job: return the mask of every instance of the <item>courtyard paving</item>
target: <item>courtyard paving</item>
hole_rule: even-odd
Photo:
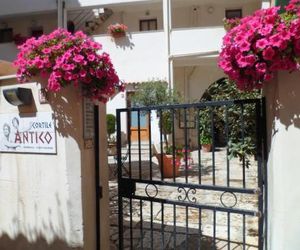
[[[258,217],[233,213],[228,216],[228,212],[195,208],[169,204],[163,204],[156,202],[123,199],[124,237],[124,249],[130,249],[131,244],[133,249],[250,249],[258,249]],[[187,178],[187,183],[199,184],[200,177],[203,185],[212,185],[213,179],[213,174],[215,170],[215,186],[227,186],[227,166],[229,162],[230,176],[230,187],[243,188],[243,177],[246,188],[257,189],[257,162],[252,159],[248,168],[243,171],[243,164],[237,159],[227,160],[226,148],[218,148],[214,154],[215,167],[213,172],[213,153],[201,152],[201,178],[199,174],[199,163],[197,151],[192,152],[188,168],[182,163],[180,170],[180,176],[176,178],[176,182],[185,183]],[[189,191],[187,198],[193,202],[210,206],[221,207],[225,206],[254,211],[258,211],[258,196],[254,194],[225,193],[220,191],[202,190]],[[118,243],[118,214],[117,179],[114,174],[116,167],[115,161],[111,156],[109,160],[110,168],[110,231],[111,249],[117,249]],[[141,165],[143,179],[149,179],[149,162],[152,161],[153,180],[162,180],[157,158],[143,155]],[[185,192],[176,187],[161,185],[158,189],[157,198],[167,199],[177,201],[185,198]],[[133,178],[139,177],[139,162],[137,156],[132,155],[131,159],[132,173]],[[146,184],[137,183],[135,195],[146,197]],[[150,195],[155,195],[156,191],[154,187],[149,186],[147,190]],[[172,178],[163,181],[173,182]],[[128,159],[125,164],[128,169]],[[227,223],[230,222],[230,230]]]

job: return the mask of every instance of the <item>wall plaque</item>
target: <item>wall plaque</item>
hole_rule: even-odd
[[[84,98],[83,113],[83,119],[84,125],[83,123],[84,133],[84,138],[85,140],[90,139],[94,139],[95,134],[94,121],[94,103],[90,99]]]
[[[28,114],[24,117],[19,115],[18,113],[0,114],[0,152],[32,153],[45,154],[56,154],[56,142],[55,125],[53,116],[53,112],[39,112],[35,114]]]

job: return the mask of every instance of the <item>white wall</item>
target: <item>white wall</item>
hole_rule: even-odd
[[[266,110],[267,116],[268,150],[268,209],[268,250],[299,249],[300,241],[299,234],[300,236],[300,190],[299,185],[300,169],[299,165],[300,159],[299,148],[300,150],[300,113],[299,109],[300,105],[300,85],[299,87],[300,76],[299,72],[290,73],[286,72],[280,72],[275,80],[265,84],[264,93],[267,104]]]
[[[94,40],[101,43],[103,46],[103,51],[109,53],[116,70],[121,80],[128,82],[136,82],[147,81],[153,79],[159,79],[163,80],[167,78],[167,53],[165,47],[164,33],[159,31],[153,31],[155,32],[135,33],[131,33],[126,36],[126,38],[120,38],[115,40],[107,35],[97,36],[93,36]]]
[[[224,76],[224,73],[218,68],[217,63],[216,57],[213,61],[208,64],[201,64],[193,66],[185,67],[176,67],[174,72],[175,76],[175,83],[176,89],[178,89],[185,99],[186,102],[192,102],[199,101],[206,89],[214,82]],[[213,62],[214,60],[215,64]]]
[[[222,44],[222,39],[225,34],[225,30],[224,30],[223,26],[221,27],[194,28],[189,29],[173,30],[171,33],[171,55],[175,55],[174,56],[183,54],[202,53],[214,51],[220,51]]]
[[[216,58],[213,60],[209,59],[209,63],[204,63],[206,59],[203,59],[202,63],[196,66],[184,67],[176,67],[174,72],[175,76],[175,87],[183,97],[185,103],[190,103],[199,102],[203,94],[210,85],[217,80],[224,76],[223,72],[217,67],[217,62]],[[191,140],[192,147],[197,145],[197,133],[196,129],[188,129],[188,136]],[[184,140],[184,129],[177,129],[176,139],[180,145]]]

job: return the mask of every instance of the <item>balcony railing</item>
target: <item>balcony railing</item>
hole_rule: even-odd
[[[134,32],[126,35],[126,37],[114,38],[108,35],[104,35],[94,36],[94,40],[101,43],[104,51],[110,54],[113,63],[121,79],[126,79],[126,81],[134,82],[139,81],[146,81],[154,78],[159,79],[166,79],[168,70],[167,65],[167,54],[165,38],[163,31],[150,31],[148,32]]]
[[[171,31],[171,55],[176,56],[200,53],[204,53],[211,52],[220,51],[222,42],[222,38],[225,34],[224,28],[220,26],[220,27],[195,28],[175,29]]]

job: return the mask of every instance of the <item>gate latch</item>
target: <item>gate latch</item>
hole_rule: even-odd
[[[129,198],[133,196],[135,193],[136,189],[136,185],[135,181],[126,178],[122,179],[121,180],[119,183],[120,186],[119,193],[120,191],[119,195],[123,197]]]

